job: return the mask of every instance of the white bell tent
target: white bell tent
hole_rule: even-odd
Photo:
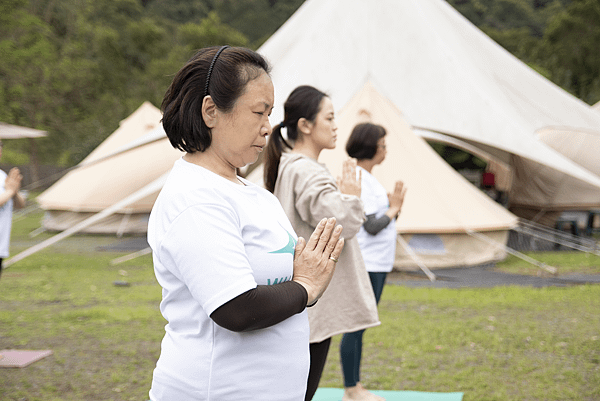
[[[574,205],[561,203],[563,199],[556,193],[541,199],[529,193],[531,185],[543,187],[553,185],[555,171],[600,189],[600,178],[546,144],[535,135],[538,130],[558,126],[600,133],[600,115],[583,102],[560,88],[517,59],[478,29],[444,0],[307,0],[277,32],[258,49],[274,65],[272,74],[277,104],[282,104],[291,91],[299,85],[308,84],[328,92],[337,111],[368,81],[396,106],[417,133],[428,131],[457,138],[494,156],[514,169],[514,179],[510,194],[511,206],[518,210],[528,209],[560,210]],[[283,115],[282,106],[273,111],[273,123],[281,122]]]
[[[319,159],[326,164],[334,177],[341,175],[342,162],[348,158],[345,145],[355,124],[369,122],[385,126],[387,133],[386,138],[387,152],[386,161],[373,169],[373,176],[391,193],[396,180],[402,180],[407,188],[405,203],[396,224],[397,232],[422,262],[430,269],[466,265],[474,265],[502,259],[506,254],[505,247],[510,229],[518,225],[517,217],[508,211],[470,183],[449,165],[421,138],[414,133],[402,114],[392,102],[383,96],[368,82],[339,113],[336,119],[338,127],[336,148],[332,150],[323,150]],[[402,269],[415,267],[416,263],[412,256],[399,244],[397,248],[396,267]],[[472,232],[484,234],[489,240],[484,241]]]

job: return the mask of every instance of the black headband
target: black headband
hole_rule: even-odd
[[[209,87],[210,79],[214,65],[215,65],[217,59],[223,50],[231,46],[226,45],[224,46],[223,46],[218,50],[213,58],[209,68],[208,71],[206,80],[204,97],[208,96],[208,91]]]

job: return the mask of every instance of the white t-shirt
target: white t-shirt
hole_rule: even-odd
[[[4,204],[0,206],[0,258],[5,258],[9,256],[9,247],[11,231],[12,219],[13,203],[13,199],[11,198]],[[0,193],[3,193],[5,190],[5,182],[7,175],[4,171],[0,170]]]
[[[159,359],[154,373],[150,397],[153,401],[246,400],[298,401],[304,399],[309,366],[309,328],[306,310],[268,328],[240,333],[230,331],[216,324],[209,316],[220,306],[239,295],[257,286],[275,284],[291,280],[293,275],[293,255],[297,237],[279,202],[271,193],[245,180],[246,186],[238,185],[208,170],[180,159],[175,164],[151,212],[148,229],[148,240],[152,249],[156,278],[164,290],[160,310],[167,321]]]
[[[395,224],[396,220],[392,219],[391,221],[385,228],[375,235],[369,234],[362,226],[357,236],[358,241],[362,253],[366,268],[368,272],[388,272],[392,271],[395,258],[396,242],[396,233]],[[385,189],[369,172],[358,166],[357,175],[359,170],[362,172],[361,187],[361,198],[363,202],[366,216],[375,214],[376,218],[382,217],[389,208],[389,200]]]

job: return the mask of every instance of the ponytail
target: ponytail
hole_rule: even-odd
[[[281,132],[282,127],[286,127],[288,140],[295,141],[298,139],[299,133],[297,128],[298,122],[301,118],[314,122],[321,106],[322,99],[328,95],[311,86],[304,85],[296,88],[291,92],[284,105],[284,121],[274,127],[266,149],[264,171],[264,178],[265,188],[271,192],[274,192],[275,187],[278,176],[278,171],[282,154],[285,148],[291,149],[292,148],[284,139]]]
[[[264,170],[264,183],[266,189],[273,193],[277,179],[280,160],[285,147],[291,150],[291,146],[283,138],[281,130],[284,125],[284,121],[273,128],[272,133],[266,148]]]

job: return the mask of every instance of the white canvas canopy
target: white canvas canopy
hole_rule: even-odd
[[[513,167],[515,180],[510,196],[512,205],[548,209],[564,207],[558,198],[549,197],[541,200],[529,195],[528,188],[533,173],[544,184],[544,170],[528,171],[531,167],[519,162],[527,160],[600,188],[600,178],[544,143],[535,134],[540,128],[560,126],[600,132],[600,114],[593,111],[589,106],[552,83],[514,57],[473,25],[443,0],[307,0],[298,10],[258,51],[272,62],[276,101],[280,104],[297,85],[310,84],[330,94],[336,110],[343,106],[368,81],[403,112],[409,124],[416,128],[442,133],[458,138],[487,152]],[[283,110],[278,106],[272,115],[274,124],[282,120]]]
[[[564,174],[553,171],[542,165],[535,165],[525,160],[521,160],[531,173],[528,197],[536,199],[538,203],[542,203],[545,197],[553,197],[557,203],[563,205],[563,209],[584,210],[600,208],[600,188],[593,186],[581,181],[572,179]],[[537,136],[550,147],[595,174],[600,175],[600,133],[561,127],[548,127],[537,132]]]
[[[534,199],[534,203],[543,204],[544,199],[551,198],[562,207],[557,210],[587,210],[600,208],[600,188],[581,181],[572,179],[568,176],[542,165],[523,159],[518,161],[529,174],[519,181],[517,185],[523,185],[522,192],[526,191],[529,198]],[[569,127],[546,127],[536,131],[536,136],[543,142],[552,148],[591,172],[600,176],[600,132],[593,130],[578,129]],[[591,107],[600,112],[600,102]],[[543,210],[535,211],[539,215]]]
[[[41,194],[37,199],[40,205],[46,212],[43,222],[43,227],[49,230],[63,231],[116,204],[151,184],[170,170],[174,161],[183,154],[171,146],[160,124],[161,112],[149,102],[145,102],[133,113],[120,123],[120,127],[83,160],[78,168],[70,172]],[[160,189],[151,192],[124,205],[103,219],[82,229],[83,232],[102,233],[146,233],[148,216]]]
[[[47,136],[47,132],[31,128],[13,125],[2,122],[0,122],[0,139],[9,139],[32,138],[36,138],[43,137]]]
[[[373,174],[382,185],[391,192],[396,180],[402,180],[408,189],[403,209],[396,226],[400,239],[411,248],[408,252],[398,244],[395,269],[414,269],[420,261],[429,269],[466,265],[474,265],[502,259],[506,254],[505,247],[510,229],[518,225],[517,217],[502,207],[470,183],[445,162],[425,141],[414,133],[401,111],[388,99],[382,96],[369,81],[337,115],[337,145],[335,149],[322,151],[319,161],[325,163],[334,177],[341,175],[342,162],[349,157],[345,151],[345,145],[355,125],[362,122],[370,122],[384,126],[386,130],[387,158],[381,165],[374,168]],[[261,163],[246,178],[259,185],[263,185],[263,171]],[[484,241],[472,232],[484,234],[490,242]],[[410,254],[411,250],[416,255],[417,261]]]
[[[373,169],[373,175],[390,193],[396,180],[402,180],[408,188],[403,210],[397,221],[396,227],[398,232],[427,267],[431,269],[443,267],[478,264],[501,259],[506,255],[504,247],[507,241],[509,230],[517,226],[517,218],[470,183],[445,162],[425,141],[414,133],[402,114],[393,103],[377,92],[373,85],[367,83],[339,113],[336,120],[338,126],[336,149],[324,150],[319,159],[326,164],[334,177],[340,175],[342,163],[348,156],[345,151],[345,145],[355,125],[362,122],[370,122],[384,126],[386,130],[387,157],[383,163]],[[416,267],[416,263],[402,247],[397,246],[396,268]],[[470,235],[471,231],[483,233],[497,244],[492,245]]]

